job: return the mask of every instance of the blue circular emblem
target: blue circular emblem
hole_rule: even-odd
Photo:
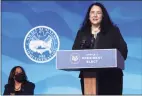
[[[24,42],[24,50],[29,59],[30,59],[35,62],[38,63],[44,63],[48,62],[53,59],[56,55],[57,50],[59,50],[60,42],[59,43],[59,38],[55,31],[51,28],[46,26],[39,26],[32,28],[27,34],[25,37]]]

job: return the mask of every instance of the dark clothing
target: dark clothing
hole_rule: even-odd
[[[98,95],[122,95],[123,83],[123,76],[119,75],[111,74],[108,75],[102,74],[102,76],[98,76],[97,80],[98,79],[97,81],[98,83],[97,87],[98,85],[98,90],[101,90],[99,91],[98,91]]]
[[[96,80],[97,86],[96,84],[97,91],[97,95],[122,95],[123,85],[123,76],[119,75],[112,74],[114,75],[111,74],[107,75],[103,73],[103,74],[96,73],[98,74],[95,76],[97,81]],[[82,94],[84,95],[84,80],[82,76],[80,81],[81,83]]]
[[[99,32],[96,39],[92,39],[91,29],[89,28],[90,29],[79,30],[76,37],[74,44],[72,49],[75,50],[94,49],[117,49],[119,50],[121,54],[124,58],[126,61],[127,55],[127,51],[128,53],[127,46],[127,45],[122,36],[120,32],[118,27],[112,27],[106,32],[102,32],[104,31]],[[83,78],[86,77],[97,77],[98,90],[98,94],[104,94],[108,95],[111,94],[118,95],[122,94],[122,89],[123,73],[121,69],[117,68],[107,68],[103,69],[82,69],[79,76],[81,79],[81,86],[83,83]],[[82,90],[84,90],[83,88],[82,86]],[[116,92],[119,91],[121,92]],[[89,72],[91,73],[88,73]],[[108,93],[105,93],[106,92]]]
[[[21,87],[21,90],[19,91],[15,91],[14,88],[15,90],[14,85],[8,84],[5,85],[4,95],[9,95],[13,94],[18,95],[34,95],[35,84],[31,82],[30,82],[26,81],[28,82],[23,83]]]

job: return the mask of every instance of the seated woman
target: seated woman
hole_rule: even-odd
[[[8,81],[8,84],[5,85],[5,89],[3,94],[6,95],[33,95],[34,94],[35,84],[31,82],[28,81],[27,78],[26,74],[23,68],[19,66],[17,66],[13,68],[10,73]]]

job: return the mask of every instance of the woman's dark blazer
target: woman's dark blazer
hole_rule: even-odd
[[[98,33],[97,38],[95,40],[93,49],[118,49],[123,57],[124,57],[124,60],[126,60],[128,51],[127,49],[127,45],[122,36],[118,27],[115,26],[111,28],[106,32],[102,31]],[[79,30],[76,37],[73,45],[72,50],[76,50],[91,49],[88,47],[83,47],[82,49],[82,43],[84,42],[84,38],[86,42],[87,41],[89,40],[90,41],[89,37],[90,39],[91,37],[90,38],[91,34],[91,29],[88,28],[88,29]],[[100,74],[101,73],[102,73],[106,75],[109,74],[109,75],[111,74],[112,75],[123,76],[123,73],[121,69],[117,68],[108,68],[101,70]],[[84,74],[84,72],[89,71],[94,71],[94,72],[98,69],[85,69],[81,70],[79,77],[82,77]]]
[[[31,82],[27,82],[29,81],[26,82],[22,85],[21,90],[18,94],[14,94],[17,95],[34,95],[35,84]],[[15,93],[14,88],[14,86],[10,84],[6,84],[5,86],[4,95],[9,95]]]

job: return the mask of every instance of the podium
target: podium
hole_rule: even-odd
[[[119,68],[123,70],[124,70],[124,59],[121,55],[119,51],[116,49],[91,49],[87,50],[61,50],[57,51],[56,60],[56,69],[60,70],[71,71],[78,71],[82,69],[89,68],[99,68],[101,71],[104,68]],[[84,94],[87,95],[93,95],[97,94],[97,78],[95,77],[91,78],[84,78]]]

